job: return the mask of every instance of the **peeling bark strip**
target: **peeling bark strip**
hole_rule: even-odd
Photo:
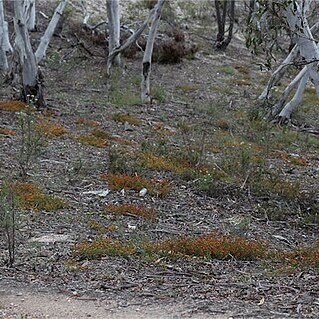
[[[8,24],[5,20],[4,13],[3,0],[0,0],[0,70],[8,71],[9,67],[7,57],[7,52],[12,52],[12,48],[9,39],[8,28]]]
[[[41,39],[39,46],[35,53],[36,61],[37,63],[41,62],[43,58],[44,58],[50,41],[52,37],[56,27],[63,13],[64,9],[68,2],[68,0],[62,0],[58,6],[57,7],[47,28],[44,34]]]
[[[151,103],[150,88],[151,61],[156,33],[157,28],[160,18],[163,5],[165,0],[158,0],[156,7],[155,5],[155,10],[148,37],[144,54],[143,61],[142,71],[141,92],[141,99],[142,103]]]
[[[148,17],[146,19],[139,29],[128,38],[127,41],[120,46],[116,48],[111,52],[109,52],[109,55],[107,61],[107,76],[111,75],[110,74],[110,70],[112,66],[117,55],[127,48],[131,45],[138,40],[138,39],[142,34],[148,25],[150,21],[155,10],[155,8],[153,8],[149,13]]]
[[[36,15],[35,0],[24,0],[23,8],[23,12],[25,19],[26,24],[29,31],[34,31],[36,27]]]
[[[119,47],[120,43],[120,19],[119,4],[119,0],[108,0],[106,1],[107,9],[107,13],[109,29],[109,52],[111,52],[118,47]],[[120,65],[120,55],[118,54],[114,59],[114,64],[116,65]]]

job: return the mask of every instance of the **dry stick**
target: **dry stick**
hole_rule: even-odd
[[[128,38],[127,41],[117,48],[116,48],[111,52],[109,54],[107,61],[107,76],[110,76],[110,70],[114,62],[116,56],[135,42],[142,34],[146,28],[150,21],[155,9],[152,9],[149,13],[148,17],[147,18],[137,31]]]

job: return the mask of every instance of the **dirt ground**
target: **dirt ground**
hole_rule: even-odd
[[[270,250],[282,253],[296,251],[300,247],[310,247],[318,241],[318,175],[319,169],[318,136],[251,120],[251,111],[256,109],[256,98],[266,83],[270,73],[260,70],[258,62],[245,47],[239,27],[227,52],[217,52],[210,41],[212,30],[205,18],[212,12],[190,6],[183,9],[192,13],[196,23],[207,22],[207,26],[190,28],[191,23],[185,19],[181,25],[187,40],[198,45],[198,52],[191,58],[183,58],[179,64],[152,64],[152,93],[155,99],[150,106],[139,103],[141,55],[124,59],[124,71],[114,70],[111,79],[106,78],[104,44],[98,45],[77,25],[64,23],[58,35],[54,37],[42,69],[45,81],[45,94],[49,110],[36,115],[44,123],[55,123],[66,130],[62,135],[45,135],[41,149],[27,175],[27,181],[38,185],[48,195],[63,199],[68,204],[58,210],[17,207],[16,260],[9,268],[6,238],[2,232],[0,244],[0,318],[67,318],[199,318],[227,319],[236,318],[319,318],[318,256],[316,247],[307,255],[278,259],[261,257],[245,258],[230,254],[220,257],[174,254],[170,251],[148,254],[143,245],[183,237],[201,238],[205,234],[216,233],[257,242],[266,242]],[[0,127],[13,131],[0,135],[0,186],[20,179],[19,158],[21,154],[21,113],[0,110]],[[103,176],[111,172],[143,177],[156,182],[169,181],[170,190],[164,197],[148,192],[142,197],[138,190],[113,189]],[[101,238],[134,245],[134,253],[114,251],[91,257],[77,251],[80,243],[94,243]],[[318,102],[310,88],[300,109],[294,115],[294,121],[318,127]],[[117,214],[106,212],[107,207],[131,204],[153,209],[156,218],[143,218],[131,213]],[[103,137],[99,145],[89,145],[86,138],[98,130]],[[265,184],[256,184],[254,178],[262,168],[270,177]],[[0,89],[0,100],[8,100],[13,92],[3,83]],[[144,155],[149,153],[158,155],[160,162],[146,162]],[[180,165],[186,157],[190,163],[195,155],[196,164],[185,169]],[[34,36],[40,38],[42,26]],[[119,115],[130,116],[121,121]]]

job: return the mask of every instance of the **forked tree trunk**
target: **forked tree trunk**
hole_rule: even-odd
[[[150,29],[146,46],[143,59],[142,70],[141,93],[141,99],[142,103],[151,103],[150,86],[151,63],[151,62],[157,27],[159,22],[163,5],[165,0],[158,0]]]
[[[292,49],[289,54],[285,59],[278,67],[271,76],[266,86],[263,91],[258,98],[260,100],[266,100],[270,98],[272,89],[282,78],[285,74],[289,67],[290,66],[294,63],[294,61],[298,56],[300,52],[299,51],[299,46],[295,45]],[[318,31],[319,26],[319,22],[318,22],[313,26],[310,29],[313,35],[314,34]]]
[[[14,25],[16,37],[15,40],[15,47],[19,57],[22,81],[22,88],[21,97],[24,101],[29,102],[31,98],[38,108],[43,108],[45,104],[43,93],[43,85],[42,76],[38,66],[38,63],[42,60],[45,55],[47,48],[56,26],[68,1],[66,0],[62,0],[58,6],[47,28],[43,37],[42,37],[36,53],[32,49],[27,25],[23,9],[24,0],[13,0],[14,12]]]
[[[299,1],[295,0],[294,3],[291,3],[286,10],[286,18],[292,34],[295,34],[295,42],[299,49],[300,55],[302,59],[306,64],[304,73],[299,82],[298,87],[291,101],[286,104],[279,114],[279,118],[284,120],[290,118],[291,114],[301,102],[304,90],[309,78],[315,86],[318,95],[319,97],[319,74],[317,69],[319,58],[319,49],[310,29],[307,18],[312,0],[301,0]]]
[[[36,11],[35,0],[24,0],[23,8],[23,12],[25,19],[26,24],[29,31],[34,31],[36,28]]]
[[[130,46],[137,41],[144,31],[148,25],[152,17],[155,10],[155,8],[153,8],[149,13],[148,17],[146,19],[137,31],[130,36],[123,44],[118,47],[115,48],[110,52],[109,53],[107,61],[107,75],[109,78],[110,74],[111,68],[114,63],[114,61],[119,54]]]
[[[271,115],[279,118],[283,122],[290,119],[292,112],[297,108],[301,101],[306,85],[309,79],[313,83],[319,97],[319,75],[318,71],[319,51],[319,47],[311,33],[317,31],[319,24],[317,23],[310,29],[308,22],[308,18],[310,7],[312,0],[294,0],[285,8],[284,12],[286,20],[291,32],[294,36],[294,41],[296,44],[288,56],[272,75],[265,89],[259,97],[259,99],[268,99],[272,88],[283,76],[290,65],[298,58],[305,65],[299,73],[290,83],[283,92],[278,102],[272,107]],[[295,92],[291,100],[287,102],[288,97],[295,88]]]
[[[0,70],[7,71],[9,68],[9,66],[7,58],[7,54],[8,52],[12,52],[12,48],[9,40],[8,27],[8,23],[5,21],[4,12],[3,0],[0,0]]]
[[[119,4],[119,0],[107,0],[106,2],[109,32],[109,53],[111,52],[120,46],[120,17]],[[113,63],[116,65],[120,65],[120,55],[118,54],[114,59]]]

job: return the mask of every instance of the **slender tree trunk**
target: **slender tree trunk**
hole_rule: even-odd
[[[119,4],[119,0],[107,0],[106,2],[107,8],[107,12],[109,31],[109,53],[111,52],[120,46],[120,17]],[[114,59],[113,63],[116,65],[120,65],[120,55],[118,54]]]
[[[36,61],[37,63],[41,62],[44,57],[45,57],[46,51],[58,23],[63,13],[64,9],[68,2],[68,0],[62,0],[57,7],[46,30],[44,34],[41,39],[40,43],[35,53]]]
[[[141,97],[142,103],[151,102],[150,87],[151,62],[154,44],[156,33],[157,28],[160,18],[163,5],[165,0],[158,0],[150,29],[146,46],[143,59],[142,70],[141,93]]]
[[[5,21],[4,12],[3,0],[0,0],[0,70],[7,71],[8,71],[9,67],[9,66],[7,58],[7,52],[12,52],[12,48],[9,40],[8,27],[8,23]]]

